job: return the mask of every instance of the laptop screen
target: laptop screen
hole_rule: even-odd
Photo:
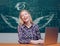
[[[53,44],[57,43],[58,33],[58,28],[56,27],[46,27],[45,32],[45,43],[43,44]]]

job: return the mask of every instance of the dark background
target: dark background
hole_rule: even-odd
[[[60,0],[0,0],[0,33],[16,33],[17,32],[17,24],[18,25],[15,20],[8,16],[18,17],[17,18],[19,17],[19,12],[23,9],[28,9],[26,10],[30,11],[31,15],[33,19],[33,21],[40,17],[44,17],[44,18],[40,20],[38,24],[40,28],[40,32],[44,33],[45,32],[45,28],[48,27],[56,27],[60,28],[60,5]],[[11,27],[11,26],[10,26],[3,20],[6,20],[2,18],[2,15],[6,18],[7,22],[8,22],[13,26],[13,27]],[[20,2],[19,8],[20,6],[20,10],[16,10],[18,9],[16,8],[15,7],[18,2]],[[50,18],[52,15],[53,13],[54,15],[51,21],[46,25],[44,24],[46,23],[52,18]],[[16,27],[16,29],[14,28],[13,28],[14,26],[15,28]],[[59,28],[59,33],[60,31],[60,30]],[[25,7],[24,8],[24,6],[25,6]],[[46,17],[47,16],[49,17]],[[45,25],[45,26],[44,27],[44,25]],[[41,29],[41,27],[42,27],[42,28]]]

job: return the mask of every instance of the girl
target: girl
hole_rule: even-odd
[[[19,39],[18,42],[20,43],[24,43],[29,44],[27,43],[35,44],[44,43],[44,42],[41,37],[39,30],[39,26],[33,23],[30,13],[26,10],[22,10],[20,13],[19,18],[20,24],[19,22],[18,29],[18,35]]]

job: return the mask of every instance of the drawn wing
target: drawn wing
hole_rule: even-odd
[[[48,25],[51,21],[53,19],[54,16],[54,14],[51,14],[51,16],[50,15],[45,17],[47,21],[46,23],[44,23],[44,25],[41,26],[39,29],[41,29],[44,28],[46,25]],[[47,18],[46,17],[47,17]]]
[[[35,23],[33,24],[38,24],[40,20],[44,18],[45,17],[38,17],[40,18],[36,18],[33,22]]]
[[[45,27],[47,25],[48,25],[49,22],[53,19],[54,15],[55,14],[50,14],[52,15],[43,16],[38,18],[33,21],[35,24],[38,24],[41,20],[46,19],[48,21],[41,26],[40,27],[39,29],[41,29]]]
[[[7,26],[11,26],[9,27],[16,29],[18,28],[14,26],[9,22],[8,23],[8,19],[9,18],[5,17],[2,13],[1,16],[5,23],[9,25]],[[10,17],[12,18],[17,22],[15,23],[19,23],[18,20],[18,18],[14,17]]]
[[[15,20],[18,25],[19,23],[19,19],[17,17],[9,16],[7,17],[10,17]]]

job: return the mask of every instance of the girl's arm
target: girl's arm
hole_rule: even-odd
[[[21,43],[30,43],[30,40],[28,39],[24,39],[23,33],[21,27],[22,26],[18,26],[18,38],[19,38],[18,42]]]
[[[39,26],[37,25],[35,25],[36,34],[37,40],[31,40],[31,43],[36,44],[44,43],[44,41],[41,37],[40,31],[39,30]]]

